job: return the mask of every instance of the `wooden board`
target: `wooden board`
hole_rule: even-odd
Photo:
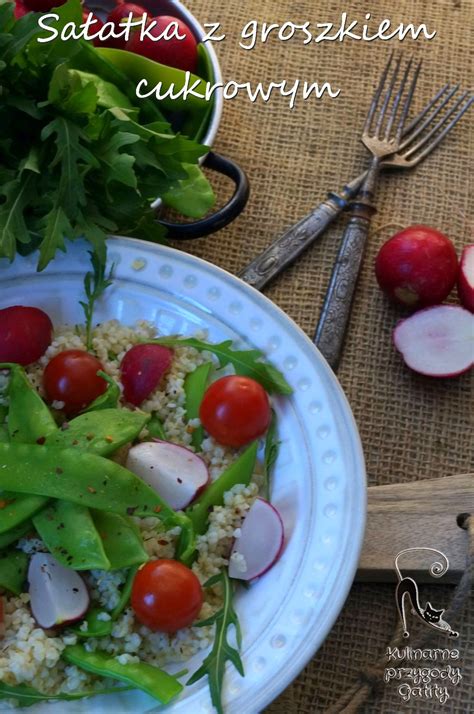
[[[367,523],[363,549],[355,580],[374,582],[395,581],[394,557],[403,549],[424,546],[442,551],[449,558],[449,571],[438,580],[430,576],[429,569],[435,559],[435,554],[421,551],[402,555],[399,562],[403,575],[411,575],[419,582],[458,583],[466,563],[467,533],[457,525],[456,518],[461,513],[474,513],[474,473],[408,483],[373,487],[368,487],[368,502]]]

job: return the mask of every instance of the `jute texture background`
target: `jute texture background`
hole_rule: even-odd
[[[366,154],[358,139],[374,84],[391,48],[400,47],[400,42],[333,42],[305,46],[297,40],[285,43],[272,40],[248,53],[238,46],[241,27],[251,19],[270,22],[338,21],[343,11],[362,22],[369,11],[375,26],[387,16],[395,23],[425,23],[438,34],[432,41],[407,39],[401,44],[402,52],[424,58],[424,67],[418,88],[418,105],[425,103],[445,81],[468,83],[472,78],[474,0],[374,0],[317,0],[243,1],[192,0],[188,5],[202,22],[221,22],[227,40],[216,45],[225,80],[261,82],[288,80],[328,81],[343,91],[338,99],[299,101],[291,112],[281,96],[264,104],[243,98],[227,101],[215,149],[241,163],[250,177],[252,193],[247,209],[234,224],[213,237],[186,245],[186,249],[236,274],[284,229],[308,212],[331,189],[337,189],[361,169]],[[408,372],[391,344],[391,332],[402,312],[388,304],[375,283],[373,264],[378,247],[399,227],[422,222],[446,232],[458,247],[473,242],[472,185],[474,134],[472,113],[446,142],[415,171],[382,177],[376,214],[355,301],[339,376],[357,420],[365,451],[369,484],[386,484],[473,471],[473,404],[472,375],[450,380],[431,380]],[[267,710],[272,714],[302,714],[325,711],[368,665],[383,653],[397,621],[393,585],[354,585],[343,611],[325,644],[293,684]],[[292,268],[265,292],[312,337],[344,224],[343,218]],[[443,707],[434,699],[402,703],[394,683],[382,685],[379,697],[363,709],[368,712],[469,712],[473,704],[474,623],[472,603],[460,621],[451,624],[461,631],[457,643],[440,641],[439,646],[459,646],[463,681],[450,689],[451,698]],[[423,587],[423,593],[432,603],[447,606],[452,591],[448,586]]]

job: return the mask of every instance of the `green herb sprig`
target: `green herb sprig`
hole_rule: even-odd
[[[278,457],[280,442],[277,437],[277,420],[275,411],[272,409],[272,418],[265,439],[263,466],[264,484],[264,494],[266,499],[270,501],[271,481],[271,477],[274,465]]]
[[[240,675],[244,677],[244,668],[239,652],[241,645],[241,632],[238,617],[233,606],[233,586],[227,573],[225,569],[205,582],[204,587],[210,587],[219,583],[223,586],[223,605],[214,615],[196,624],[195,626],[216,625],[214,643],[210,653],[205,659],[200,667],[188,681],[186,685],[190,685],[207,675],[208,679],[212,703],[219,714],[223,714],[222,697],[223,682],[226,662],[230,661],[236,668]],[[228,643],[228,628],[234,624],[238,649]]]
[[[87,350],[92,350],[92,337],[93,315],[96,301],[102,296],[105,291],[113,282],[113,277],[114,265],[112,265],[107,276],[105,270],[105,263],[101,261],[95,252],[90,252],[91,263],[93,270],[88,272],[85,276],[84,281],[84,286],[87,302],[79,301],[84,311],[86,327],[86,344]]]

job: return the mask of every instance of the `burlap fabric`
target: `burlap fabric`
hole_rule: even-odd
[[[380,0],[368,4],[362,0],[239,1],[192,1],[188,5],[203,22],[219,21],[228,38],[216,46],[225,78],[251,82],[301,78],[313,81],[327,81],[342,89],[340,98],[299,102],[291,112],[285,99],[275,98],[265,105],[239,98],[226,103],[215,149],[237,160],[248,173],[253,191],[246,212],[232,225],[211,238],[186,245],[186,249],[236,274],[280,232],[310,210],[331,189],[335,189],[361,169],[365,155],[358,138],[373,87],[390,47],[399,47],[398,41],[369,43],[350,41],[303,46],[297,40],[283,44],[272,40],[248,53],[238,47],[240,28],[250,19],[272,22],[336,21],[344,10],[361,21],[369,10],[377,22],[388,16],[395,22],[424,22],[438,33],[434,40],[403,41],[401,48],[425,60],[418,91],[419,103],[427,100],[445,81],[462,81],[467,87],[472,76],[474,0]],[[378,247],[395,231],[391,224],[426,223],[446,232],[458,247],[473,241],[474,221],[472,214],[473,124],[472,113],[446,142],[415,171],[383,177],[379,190],[378,207],[357,293],[339,376],[354,411],[364,446],[370,485],[444,476],[473,470],[473,406],[472,375],[450,380],[430,380],[409,372],[391,345],[391,331],[401,312],[388,304],[375,283],[373,264]],[[363,667],[376,660],[385,649],[396,623],[393,585],[354,585],[344,609],[323,647],[293,684],[267,710],[273,714],[302,714],[325,711],[354,680]],[[301,260],[265,292],[312,337],[333,263],[343,221],[339,221]],[[461,666],[464,677],[444,707],[429,699],[404,705],[392,685],[383,685],[378,699],[363,708],[367,712],[436,711],[469,712],[474,706],[472,686],[474,624],[471,605],[455,625],[460,631]],[[422,590],[433,603],[448,604],[451,589],[445,585]]]

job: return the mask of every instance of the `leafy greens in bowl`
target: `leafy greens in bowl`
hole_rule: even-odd
[[[39,250],[38,270],[42,270],[59,250],[65,250],[65,240],[86,236],[100,260],[105,263],[105,238],[108,233],[128,234],[154,241],[162,241],[164,231],[155,221],[151,204],[157,197],[186,216],[200,218],[214,205],[214,194],[197,161],[208,149],[193,139],[176,133],[155,100],[137,100],[134,82],[101,51],[85,40],[38,41],[51,36],[38,25],[39,14],[31,13],[17,20],[13,16],[13,2],[0,0],[0,92],[2,98],[0,116],[0,256],[13,260],[16,253],[26,254],[35,249]],[[79,0],[71,0],[55,10],[59,18],[54,27],[59,31],[68,23],[82,24],[82,9]],[[203,107],[194,105],[195,125],[207,114],[207,104],[203,99]],[[161,66],[154,63],[157,72]]]

